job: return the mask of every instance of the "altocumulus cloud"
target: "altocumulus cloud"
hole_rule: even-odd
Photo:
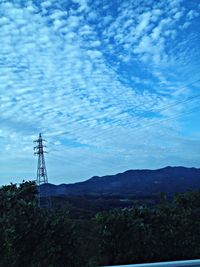
[[[200,43],[198,31],[200,24],[200,7],[197,1],[172,0],[148,1],[97,1],[86,0],[60,1],[6,1],[0,1],[0,126],[0,171],[1,183],[6,183],[12,180],[17,182],[24,178],[34,178],[35,162],[32,155],[32,140],[36,138],[39,132],[43,132],[49,143],[48,163],[50,180],[55,183],[78,181],[93,175],[101,175],[125,170],[129,168],[160,167],[166,165],[190,165],[199,166],[200,162],[198,152],[200,147],[198,122],[199,114],[198,107],[199,99],[195,98],[190,101],[181,101],[197,95],[199,89]],[[179,100],[178,106],[172,104]],[[178,116],[186,112],[185,117]]]

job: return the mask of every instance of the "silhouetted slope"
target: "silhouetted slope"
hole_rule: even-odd
[[[67,184],[55,185],[49,184],[41,187],[41,192],[48,191],[50,195],[107,195],[114,194],[125,195],[129,194],[139,196],[157,194],[164,192],[168,195],[172,195],[177,192],[183,192],[188,190],[192,190],[200,188],[200,169],[195,168],[177,167],[165,167],[165,168],[154,170],[130,170],[114,175],[110,175],[101,177],[95,176],[86,181],[72,184]]]

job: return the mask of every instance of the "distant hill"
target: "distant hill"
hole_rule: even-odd
[[[99,177],[95,176],[83,182],[76,183],[72,184],[64,184],[58,185],[48,184],[41,186],[41,193],[47,192],[53,196],[80,196],[87,195],[91,196],[122,195],[142,196],[151,195],[157,195],[163,192],[170,196],[177,192],[184,192],[188,190],[193,190],[200,189],[200,168],[172,167],[165,167],[165,168],[154,170],[150,170],[146,169],[142,170],[130,170],[114,175],[110,175]]]

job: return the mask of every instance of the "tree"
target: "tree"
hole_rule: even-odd
[[[89,259],[84,257],[83,252],[83,243],[80,239],[80,237],[76,223],[69,218],[63,213],[54,211],[50,212],[47,210],[38,208],[36,204],[35,197],[37,190],[35,183],[31,182],[24,182],[18,186],[14,184],[0,188],[0,230],[2,234],[0,238],[1,249],[0,252],[0,266],[20,267],[23,266],[44,267],[48,266],[55,267],[73,267],[88,266]]]

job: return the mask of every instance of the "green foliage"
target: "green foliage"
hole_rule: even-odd
[[[131,208],[119,209],[114,209],[101,212],[92,217],[90,213],[84,212],[85,207],[83,204],[84,209],[78,210],[74,213],[73,206],[70,202],[65,202],[65,208],[61,207],[50,211],[43,209],[37,207],[35,198],[37,190],[36,186],[34,182],[24,182],[18,186],[13,184],[0,188],[0,266],[19,267],[23,266],[38,267],[93,267],[101,265],[127,264],[132,263],[150,262],[199,258],[200,252],[200,192],[191,192],[176,195],[173,201],[169,203],[165,195],[161,193],[159,206],[150,207],[140,206]],[[73,202],[80,200],[74,197]],[[90,204],[90,210],[94,208]]]
[[[144,262],[147,255],[144,252],[148,250],[149,245],[148,242],[152,237],[151,230],[149,227],[149,223],[151,219],[151,214],[148,209],[134,208],[130,210],[116,210],[99,214],[97,214],[96,219],[99,225],[99,229],[101,238],[100,248],[101,258],[102,264],[121,264],[137,262]]]
[[[161,197],[161,204],[153,209],[143,207],[139,208],[134,208],[127,210],[116,210],[97,214],[96,219],[99,226],[99,231],[102,238],[99,245],[101,257],[100,258],[101,265],[128,264],[133,263],[162,261],[173,260],[190,259],[199,258],[200,248],[200,192],[189,192],[185,194],[180,194],[176,196],[171,204],[167,202],[163,194]]]
[[[67,215],[60,212],[50,212],[38,208],[35,201],[36,185],[32,182],[24,182],[18,186],[14,184],[0,188],[0,230],[2,234],[0,236],[0,244],[1,248],[0,253],[0,266],[19,267],[23,266],[42,267],[50,266],[53,267],[61,266],[72,267],[88,266],[88,258],[86,258],[83,252],[87,247],[87,238],[79,233],[77,223],[68,218]],[[85,238],[85,245],[83,242],[82,238]]]

